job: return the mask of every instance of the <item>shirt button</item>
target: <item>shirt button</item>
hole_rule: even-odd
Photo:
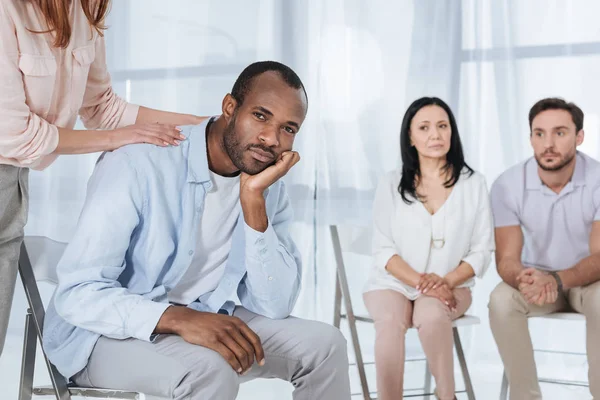
[[[188,253],[190,256],[193,255],[193,251],[191,249]]]
[[[272,281],[273,279],[272,275],[271,277],[270,275],[268,278],[269,281]]]

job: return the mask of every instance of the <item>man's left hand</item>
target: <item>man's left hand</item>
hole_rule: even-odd
[[[285,175],[300,159],[298,152],[292,151],[286,151],[281,154],[275,163],[256,175],[250,175],[242,172],[240,176],[240,197],[243,197],[247,195],[262,195],[266,189],[279,179]]]

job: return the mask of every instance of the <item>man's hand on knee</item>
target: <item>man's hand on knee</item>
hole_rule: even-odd
[[[243,374],[249,370],[253,364],[255,359],[260,366],[264,365],[264,351],[259,337],[242,321],[238,318],[227,315],[196,311],[186,307],[172,306],[167,309],[158,323],[154,333],[162,333],[177,334],[189,343],[209,348],[219,353],[238,373]]]

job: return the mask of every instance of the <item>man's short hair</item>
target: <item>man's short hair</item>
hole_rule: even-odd
[[[583,129],[584,115],[583,111],[578,106],[571,102],[567,102],[560,98],[545,98],[540,100],[534,104],[529,113],[529,125],[531,130],[532,126],[532,122],[535,117],[542,112],[548,110],[564,110],[569,112],[576,127],[576,133]]]
[[[291,87],[295,89],[302,89],[307,100],[308,101],[306,90],[299,76],[289,67],[281,63],[274,61],[261,61],[248,65],[242,72],[237,79],[232,89],[231,94],[238,104],[238,106],[243,103],[248,92],[252,89],[252,85],[255,78],[263,73],[271,71],[278,73],[281,78]]]

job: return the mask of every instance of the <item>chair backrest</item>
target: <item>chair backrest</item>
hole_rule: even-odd
[[[67,245],[66,243],[55,241],[43,236],[26,236],[24,241],[36,281],[42,281],[54,284],[58,284],[57,271],[56,273],[57,265],[62,256]]]
[[[333,236],[337,232],[341,252],[347,252],[367,256],[372,256],[372,227],[368,227],[352,225],[331,225],[330,229]],[[334,246],[336,244],[334,238]]]

